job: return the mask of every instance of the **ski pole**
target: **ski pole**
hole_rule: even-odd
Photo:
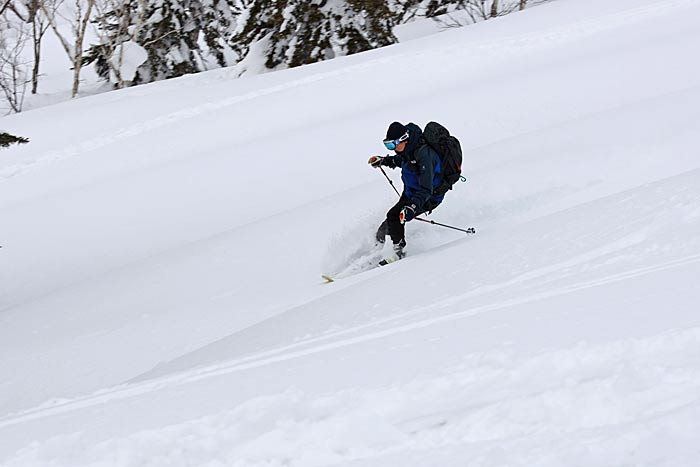
[[[399,197],[400,199],[401,195],[396,188],[393,181],[389,178],[383,167],[379,166],[380,169],[383,174]]]
[[[435,221],[418,217],[415,217],[415,220],[425,222],[447,228],[464,232],[467,234],[475,234],[476,232],[475,228],[471,227],[464,229],[444,224],[436,222]],[[384,171],[383,167],[379,166],[379,167],[383,174],[399,197],[401,199],[401,195],[396,188],[392,180],[388,176],[386,172]]]
[[[473,234],[477,233],[474,227],[470,227],[466,229],[464,229],[444,224],[433,221],[433,220],[421,218],[420,217],[416,217],[413,219],[420,221],[425,222],[447,228],[464,232],[468,234]]]

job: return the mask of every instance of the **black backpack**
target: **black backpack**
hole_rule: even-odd
[[[439,123],[433,122],[429,122],[426,126],[423,132],[423,137],[426,143],[431,147],[439,154],[441,161],[443,182],[434,191],[434,195],[441,196],[445,194],[461,177],[462,153],[460,144],[457,138],[450,135],[449,131]]]

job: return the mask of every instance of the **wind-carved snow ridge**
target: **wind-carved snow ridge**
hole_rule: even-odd
[[[638,463],[654,462],[665,465],[687,465],[700,454],[700,447],[690,442],[700,428],[700,372],[695,363],[700,357],[700,327],[599,345],[582,342],[571,348],[543,352],[527,358],[504,348],[465,356],[463,364],[444,369],[438,377],[416,379],[406,385],[352,389],[315,396],[293,388],[280,395],[252,399],[229,411],[157,429],[142,431],[90,445],[81,433],[53,438],[45,443],[30,445],[5,461],[4,466],[99,467],[122,459],[129,465],[316,466],[343,463],[347,465],[393,465],[399,461],[406,465],[423,465],[423,456],[453,457],[446,465],[475,465],[495,465],[501,461],[513,465],[531,466],[535,460],[540,466],[581,465],[616,465],[625,461],[630,450],[637,452]],[[671,450],[663,434],[682,425],[684,431],[674,433],[689,442]],[[660,457],[658,442],[667,448]]]
[[[111,131],[102,135],[39,157],[31,163],[8,166],[0,170],[0,179],[21,175],[35,168],[41,168],[48,164],[66,159],[116,143],[184,120],[191,119],[203,114],[230,107],[256,98],[290,90],[294,88],[311,84],[344,73],[345,71],[326,72],[291,81],[284,84],[245,93],[241,95],[204,103],[196,106],[180,110],[155,118]]]

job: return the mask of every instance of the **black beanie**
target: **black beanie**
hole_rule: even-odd
[[[394,140],[398,139],[402,136],[407,132],[407,127],[399,122],[392,122],[388,128],[385,140]]]

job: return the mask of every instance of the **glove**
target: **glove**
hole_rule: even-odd
[[[377,168],[381,166],[384,160],[384,156],[373,156],[369,158],[368,162],[373,168]]]
[[[399,217],[399,221],[403,224],[410,221],[414,219],[416,215],[416,204],[412,204],[403,207],[400,212]]]

